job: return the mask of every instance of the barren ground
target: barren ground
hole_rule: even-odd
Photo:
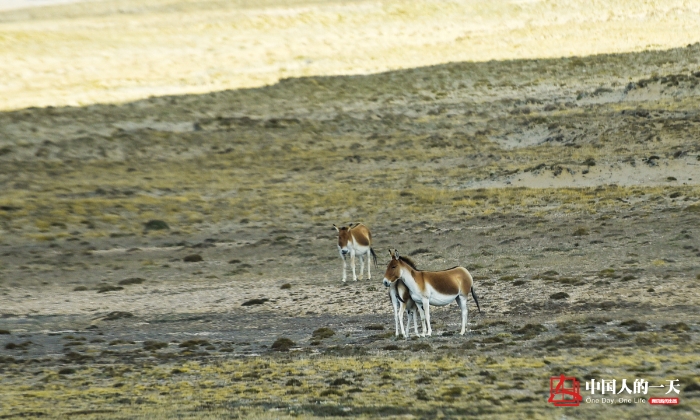
[[[700,412],[698,338],[700,263],[700,43],[674,49],[564,58],[453,63],[366,75],[287,79],[270,86],[193,95],[153,97],[129,103],[22,109],[0,113],[0,418],[28,417],[133,418],[274,418],[328,416],[375,416],[539,418],[569,417],[696,418]],[[433,338],[394,339],[391,306],[381,281],[390,246],[413,258],[424,270],[463,265],[473,273],[482,311],[470,302],[469,335],[458,336],[458,306],[433,309]],[[679,378],[681,404],[665,408],[646,404],[590,404],[564,409],[548,405],[550,376],[562,373],[585,380],[645,378],[653,386]],[[370,280],[342,283],[333,225],[361,221],[371,227],[379,261]],[[151,229],[148,221],[165,221],[167,229]]]

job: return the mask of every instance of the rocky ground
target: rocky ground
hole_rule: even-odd
[[[558,59],[458,63],[365,76],[293,78],[268,87],[185,96],[157,97],[121,105],[27,109],[0,113],[0,418],[80,416],[84,418],[274,418],[322,416],[469,416],[550,418],[559,416],[642,418],[696,418],[700,409],[700,361],[698,355],[700,172],[700,44],[672,50]],[[432,310],[434,337],[396,340],[387,292],[380,282],[392,246],[428,270],[463,265],[472,272],[482,311],[470,301],[469,334],[460,337],[457,305]],[[577,408],[555,408],[548,404],[550,376],[564,373],[585,380],[646,378],[653,386],[679,379],[681,404],[664,408],[643,403],[585,404]],[[370,280],[342,283],[333,225],[361,221],[371,227],[379,261]]]

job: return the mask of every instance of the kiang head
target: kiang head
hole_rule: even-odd
[[[387,265],[387,268],[384,276],[383,283],[387,288],[393,283],[398,280],[401,276],[401,272],[399,256],[398,250],[393,250],[389,249],[391,259]]]
[[[350,228],[349,226],[345,227],[338,227],[334,224],[333,226],[338,233],[338,247],[339,251],[343,256],[349,253],[348,244],[351,238]]]

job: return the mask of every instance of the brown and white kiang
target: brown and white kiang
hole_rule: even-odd
[[[473,286],[473,278],[466,268],[458,266],[440,271],[419,271],[411,258],[400,256],[398,250],[391,252],[391,259],[387,266],[383,282],[386,287],[401,280],[408,289],[411,297],[418,306],[423,308],[428,336],[432,335],[430,319],[430,305],[445,306],[456,301],[461,308],[461,335],[465,334],[468,318],[467,298],[470,292],[474,299],[480,312],[480,307]]]

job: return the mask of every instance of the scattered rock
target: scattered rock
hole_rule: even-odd
[[[132,313],[123,311],[114,311],[109,313],[102,319],[107,321],[112,320],[116,320],[126,318],[130,318],[134,316]]]
[[[266,302],[270,300],[267,298],[261,298],[259,299],[253,299],[243,302],[241,306],[247,306],[264,304]]]
[[[124,288],[120,286],[116,286],[108,285],[106,286],[102,286],[98,288],[97,293],[104,293],[112,291],[116,291],[123,290]]]
[[[76,370],[72,368],[67,368],[67,367],[59,370],[58,373],[60,375],[68,375],[76,373]]]
[[[85,286],[78,286],[74,288],[73,291],[85,291],[89,289]]]
[[[121,285],[125,285],[140,284],[146,281],[142,278],[136,277],[131,277],[133,278],[129,278],[119,281],[118,284]]]
[[[283,290],[287,289],[291,289],[291,287],[292,287],[290,283],[286,283],[284,284],[279,288]]]
[[[644,162],[650,166],[657,166],[658,164],[658,162],[657,161],[661,158],[658,156],[655,155],[642,159],[643,161]]]
[[[550,299],[557,300],[566,299],[570,297],[568,293],[564,292],[560,292],[550,295]]]
[[[371,324],[364,326],[365,330],[384,330],[384,325],[380,324]]]
[[[193,254],[191,255],[185,256],[183,259],[184,262],[199,262],[203,261],[203,259],[201,255],[197,254]]]

